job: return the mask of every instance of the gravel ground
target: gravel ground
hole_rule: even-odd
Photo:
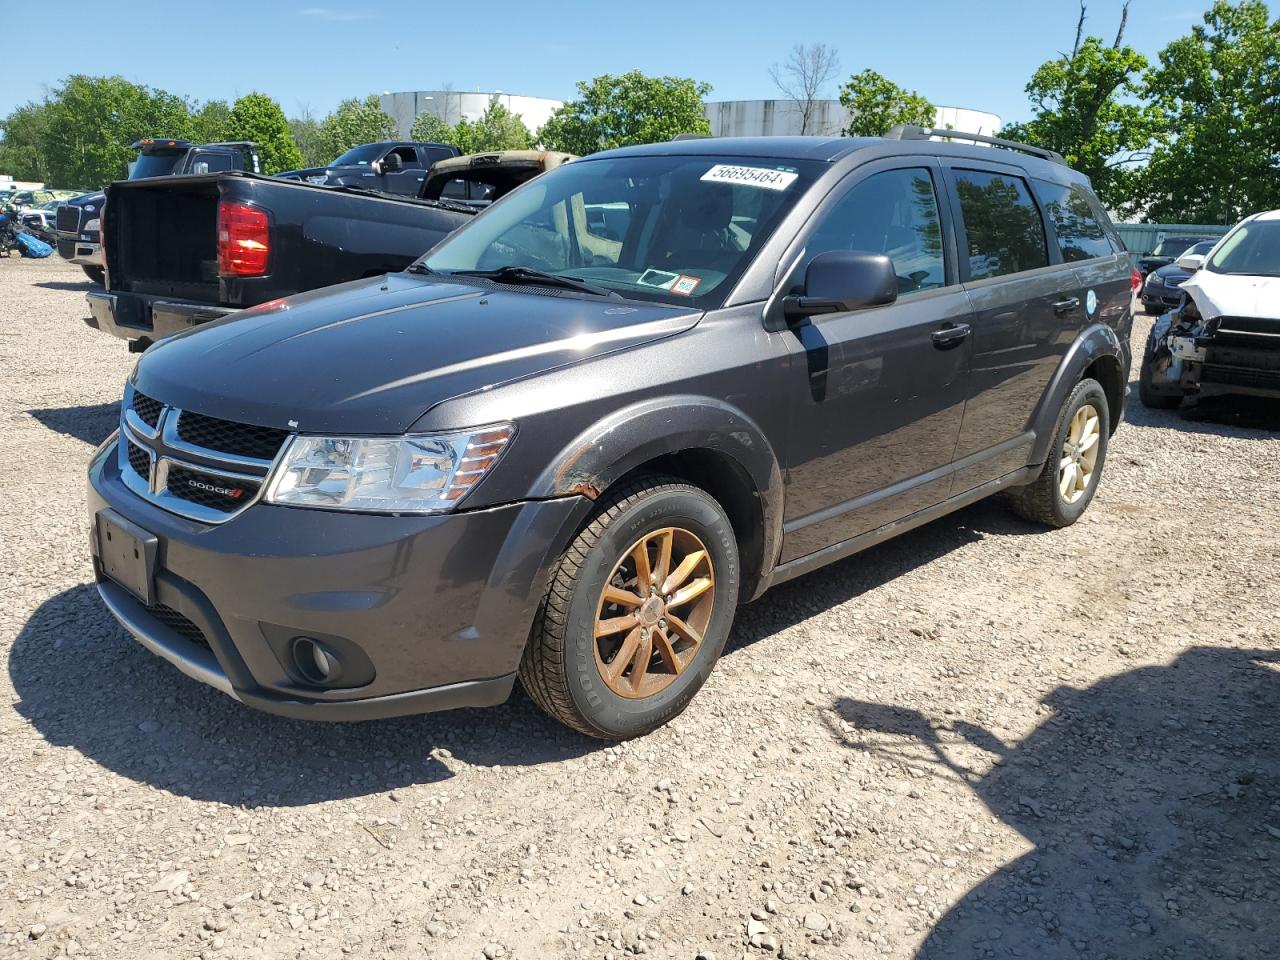
[[[82,275],[59,261],[0,261],[0,397],[11,453],[3,462],[0,671],[0,957],[625,957],[794,957],[1275,958],[1280,940],[1280,472],[1279,415],[1236,404],[1195,422],[1131,405],[1092,511],[1076,527],[1046,534],[1015,519],[997,502],[986,502],[782,588],[740,612],[727,655],[687,712],[657,734],[616,747],[586,740],[543,718],[521,694],[501,708],[350,726],[310,725],[255,713],[187,679],[129,639],[100,606],[90,582],[81,484],[91,448],[111,430],[122,382],[133,361],[121,343],[84,327]]]

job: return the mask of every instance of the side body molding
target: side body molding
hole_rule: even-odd
[[[530,495],[535,498],[551,498],[577,494],[595,499],[601,491],[638,466],[662,456],[687,451],[709,451],[731,462],[750,480],[763,522],[759,582],[762,586],[780,554],[783,510],[783,480],[776,453],[758,425],[741,410],[717,398],[695,395],[674,395],[643,400],[613,413],[584,430],[550,460],[550,464],[531,485]],[[755,599],[758,584],[747,584],[743,599]]]
[[[1085,371],[1100,358],[1108,357],[1114,360],[1120,375],[1120,394],[1122,402],[1125,395],[1129,370],[1128,353],[1115,331],[1104,323],[1094,323],[1083,330],[1065,354],[1046,390],[1031,420],[1031,426],[1035,436],[1032,452],[1032,464],[1043,464],[1053,439],[1058,415],[1064,402]],[[1122,413],[1122,407],[1111,411],[1114,427]]]

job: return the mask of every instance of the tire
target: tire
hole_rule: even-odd
[[[1165,410],[1177,408],[1182,403],[1183,391],[1179,388],[1174,388],[1174,392],[1157,389],[1154,383],[1154,357],[1148,349],[1143,356],[1140,369],[1139,384],[1139,397],[1142,405],[1150,409],[1158,409]]]
[[[1066,527],[1077,521],[1091,503],[1100,481],[1106,457],[1110,431],[1109,406],[1105,392],[1095,379],[1083,379],[1074,389],[1064,404],[1058,420],[1053,442],[1041,474],[1031,483],[1010,493],[1012,508],[1022,517],[1052,528]],[[1093,408],[1097,422],[1097,440],[1089,449],[1097,448],[1083,489],[1073,491],[1074,500],[1065,496],[1060,485],[1063,479],[1062,465],[1076,415],[1089,406]],[[1084,465],[1078,461],[1077,472]]]
[[[728,637],[738,597],[740,572],[736,538],[722,507],[703,490],[668,476],[634,480],[602,497],[589,521],[556,563],[520,666],[520,680],[533,701],[549,715],[583,734],[607,740],[623,740],[647,734],[681,713],[709,675]],[[670,578],[680,574],[683,559],[697,563],[670,595],[674,598],[708,580],[713,585],[667,612],[660,593],[641,606],[614,604],[603,594],[607,583],[613,595],[637,595],[640,577],[634,547],[652,537],[643,550],[656,578],[660,570],[662,543],[671,530]],[[653,625],[647,639],[635,638],[629,661],[618,665],[642,622]],[[696,619],[700,644],[678,634],[675,623],[689,629]],[[627,624],[622,631],[597,637],[597,624]],[[645,669],[639,666],[644,650],[650,650]],[[661,627],[651,619],[663,608]],[[637,626],[628,625],[633,609]],[[619,674],[611,680],[605,674],[614,670]]]
[[[92,266],[82,265],[82,270],[90,281],[100,286],[105,286],[105,273],[104,268],[97,266]]]

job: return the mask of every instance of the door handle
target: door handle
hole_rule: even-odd
[[[1057,301],[1052,304],[1055,313],[1062,314],[1070,311],[1079,306],[1081,300],[1077,297],[1070,297],[1062,300]]]
[[[949,323],[933,332],[931,337],[935,345],[941,348],[948,348],[958,344],[971,334],[971,325],[964,323]]]

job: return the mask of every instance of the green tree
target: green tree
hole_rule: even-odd
[[[191,116],[191,139],[198,143],[209,143],[225,141],[232,138],[229,132],[232,116],[232,109],[224,100],[210,100],[201,105],[198,109],[193,109]]]
[[[841,104],[849,111],[850,121],[845,133],[850,136],[880,136],[896,125],[911,124],[932,128],[936,119],[936,109],[931,102],[914,91],[908,91],[872,69],[866,69],[851,77],[842,87],[839,98]]]
[[[1140,79],[1148,61],[1133,48],[1121,45],[1121,35],[1109,46],[1097,37],[1083,38],[1071,55],[1064,55],[1040,65],[1025,88],[1034,114],[1029,122],[1006,124],[1000,136],[1057,151],[1075,168],[1089,176],[1100,199],[1109,207],[1119,210],[1131,201],[1133,162],[1143,157],[1153,132],[1150,109],[1132,99],[1140,93]]]
[[[537,139],[550,148],[583,155],[621,146],[665,141],[680,133],[710,134],[710,126],[705,117],[703,99],[711,89],[711,85],[688,78],[646,76],[637,70],[620,75],[603,75],[577,85],[580,97],[561,106],[538,132]]]
[[[410,131],[410,135],[413,140],[421,142],[452,143],[453,128],[444,120],[431,113],[423,113],[416,117]]]
[[[322,139],[320,122],[316,120],[309,108],[304,107],[299,115],[288,121],[289,129],[302,158],[302,167],[315,167],[322,166],[334,158],[329,152]]]
[[[1152,221],[1232,223],[1253,211],[1280,207],[1280,20],[1271,21],[1267,6],[1259,0],[1245,0],[1237,5],[1218,0],[1189,34],[1170,43],[1159,55],[1159,65],[1148,72],[1146,90],[1156,109],[1160,126],[1156,147],[1148,165],[1137,177],[1137,199]]]
[[[48,128],[48,104],[31,102],[16,109],[0,123],[0,171],[18,179],[44,182],[52,179],[46,160],[44,145]]]
[[[48,127],[42,143],[49,180],[57,185],[98,186],[126,175],[127,163],[136,157],[130,146],[134,141],[146,137],[188,138],[192,133],[192,122],[186,102],[171,93],[131,83],[120,77],[97,77],[73,75],[54,91],[47,104]]]
[[[356,145],[393,139],[398,135],[394,119],[381,110],[378,96],[371,94],[362,100],[356,99],[345,100],[321,123],[320,138],[327,155],[326,162],[330,161]]]
[[[254,92],[238,98],[233,106],[228,127],[229,139],[257,142],[264,174],[269,175],[302,167],[302,157],[294,140],[284,113],[279,104],[267,95]]]
[[[491,102],[479,119],[469,126],[470,140],[464,153],[530,149],[534,144],[534,138],[520,117],[495,100]]]

